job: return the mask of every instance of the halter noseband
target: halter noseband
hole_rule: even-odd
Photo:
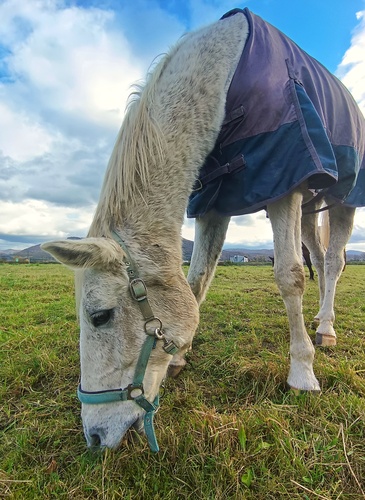
[[[148,362],[152,351],[155,347],[158,340],[164,340],[163,348],[166,353],[173,355],[178,351],[178,347],[171,341],[166,340],[163,330],[161,320],[154,316],[147,298],[147,289],[143,280],[139,277],[136,264],[134,263],[124,242],[116,232],[112,230],[112,237],[122,248],[124,252],[123,260],[126,267],[129,279],[129,285],[131,296],[138,304],[145,321],[144,330],[147,335],[139,355],[133,380],[126,388],[91,392],[82,390],[81,384],[78,386],[77,395],[81,403],[90,404],[101,404],[131,400],[135,402],[146,411],[144,418],[144,427],[150,448],[152,452],[158,452],[159,448],[155,434],[153,423],[154,415],[158,409],[159,405],[159,397],[158,393],[152,404],[144,395],[143,381]]]

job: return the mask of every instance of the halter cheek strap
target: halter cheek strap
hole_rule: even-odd
[[[145,410],[144,423],[144,427],[150,448],[152,452],[158,452],[159,448],[155,434],[153,423],[154,416],[159,406],[159,397],[158,393],[152,404],[144,395],[144,391],[143,382],[147,365],[152,351],[155,347],[158,340],[164,340],[163,348],[166,353],[173,355],[179,350],[173,341],[169,341],[165,338],[161,320],[154,316],[147,298],[147,289],[143,280],[139,277],[136,266],[130,256],[124,242],[116,232],[112,231],[113,238],[122,248],[125,254],[123,261],[126,266],[129,279],[130,292],[133,299],[137,301],[145,322],[144,327],[146,337],[139,355],[133,380],[126,388],[91,392],[82,390],[81,385],[78,386],[77,395],[81,403],[88,404],[101,404],[132,400]]]

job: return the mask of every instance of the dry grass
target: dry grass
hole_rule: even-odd
[[[0,497],[19,499],[213,499],[316,499],[359,499],[365,496],[365,344],[363,340],[365,329],[365,266],[348,266],[341,280],[337,297],[337,318],[338,346],[317,351],[315,369],[323,390],[320,396],[305,394],[297,397],[286,391],[289,346],[285,311],[275,285],[270,267],[220,267],[207,300],[202,308],[201,324],[187,368],[178,380],[168,380],[160,411],[156,419],[156,431],[161,450],[157,455],[151,454],[144,439],[135,435],[126,440],[119,451],[95,456],[85,449],[75,390],[78,379],[78,330],[74,315],[72,274],[58,265],[22,266],[1,265],[0,280],[2,292],[2,319],[0,328],[1,358],[0,428],[2,435],[0,446]],[[307,282],[304,310],[308,328],[316,311],[316,284]]]

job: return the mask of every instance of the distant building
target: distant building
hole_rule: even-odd
[[[235,255],[230,257],[230,262],[235,263],[244,263],[248,262],[248,257],[240,255]]]
[[[12,257],[12,262],[18,263],[21,264],[29,264],[30,262],[30,258],[22,257],[16,255]]]

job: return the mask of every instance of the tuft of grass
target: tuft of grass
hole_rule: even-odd
[[[365,266],[348,266],[339,283],[336,304],[338,344],[335,348],[317,349],[314,368],[322,388],[322,395],[304,394],[296,396],[286,390],[289,344],[288,325],[284,307],[269,267],[219,267],[206,301],[201,307],[201,323],[185,370],[177,380],[168,380],[156,422],[156,432],[161,450],[157,455],[150,453],[145,439],[131,432],[118,451],[93,454],[86,450],[75,392],[79,375],[78,332],[74,309],[72,273],[58,265],[0,265],[0,284],[2,292],[0,336],[0,431],[0,497],[15,499],[214,499],[313,499],[362,498],[365,487],[365,366],[364,319]],[[307,328],[313,339],[312,320],[317,311],[317,284],[308,281],[303,307]]]

